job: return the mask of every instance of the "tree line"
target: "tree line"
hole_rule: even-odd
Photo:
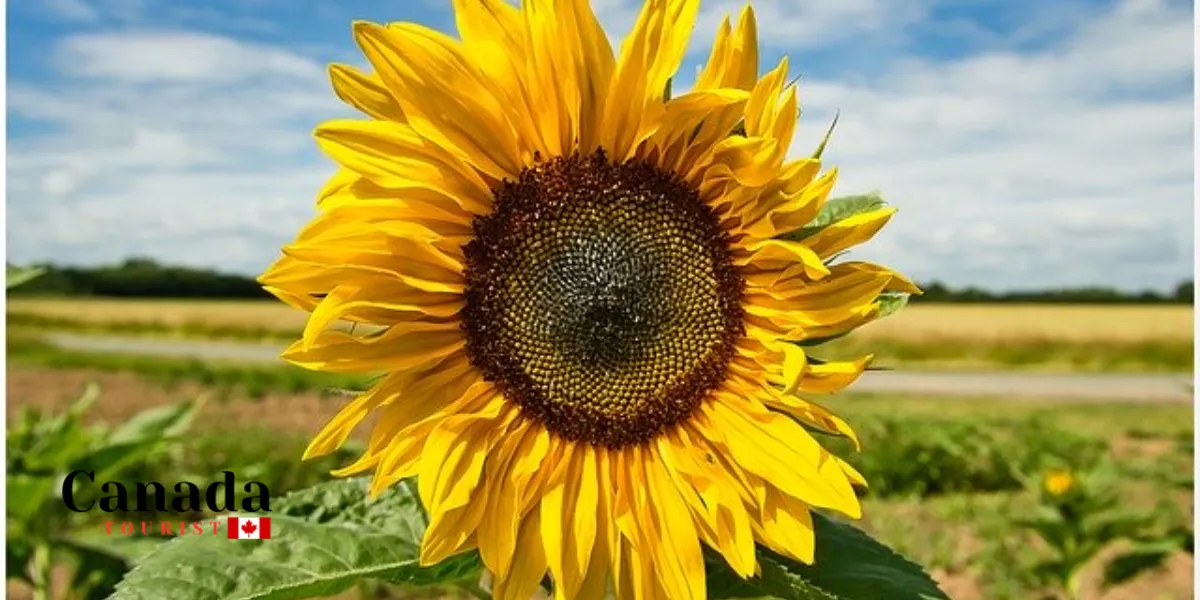
[[[130,258],[119,264],[94,267],[63,266],[51,264],[38,264],[45,272],[41,276],[8,293],[14,296],[81,296],[147,298],[248,299],[270,297],[252,277],[183,266],[164,265],[147,258]],[[972,287],[954,289],[938,281],[919,283],[925,294],[910,300],[915,303],[1082,303],[1090,304],[1169,303],[1193,303],[1193,280],[1180,282],[1173,290],[1131,292],[1103,287],[1066,288],[1029,291],[992,291]]]

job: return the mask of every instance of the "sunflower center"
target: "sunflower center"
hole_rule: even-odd
[[[690,415],[707,393],[722,382],[737,339],[743,333],[741,301],[743,282],[730,260],[729,239],[711,209],[700,200],[698,192],[673,175],[642,162],[613,163],[600,153],[557,158],[539,163],[494,190],[494,213],[475,218],[475,238],[465,246],[467,287],[463,321],[471,361],[514,402],[549,429],[569,439],[614,447],[642,442]]]

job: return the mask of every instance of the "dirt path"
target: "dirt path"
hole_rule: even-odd
[[[981,396],[1135,402],[1189,402],[1193,399],[1191,374],[1062,374],[1003,372],[980,373],[958,372],[873,371],[865,374],[853,389],[863,392],[900,393],[965,396]],[[282,347],[278,345],[108,336],[97,336],[56,333],[46,336],[50,342],[67,349],[223,360],[277,361]]]

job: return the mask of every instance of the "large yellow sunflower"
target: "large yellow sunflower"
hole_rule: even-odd
[[[297,365],[332,372],[387,373],[376,386],[347,405],[314,439],[305,457],[332,452],[371,412],[378,415],[365,455],[336,475],[372,472],[374,493],[414,475],[430,519],[420,557],[426,564],[477,547],[499,598],[526,600],[549,572],[557,598],[601,598],[608,582],[620,598],[704,598],[703,543],[717,551],[743,577],[756,573],[755,542],[800,561],[814,560],[811,507],[859,517],[858,473],[822,448],[802,424],[855,439],[846,423],[807,397],[841,390],[858,376],[868,362],[810,362],[798,342],[843,333],[875,317],[884,290],[916,291],[910,282],[886,268],[858,261],[829,265],[832,256],[873,236],[893,213],[886,208],[845,219],[801,240],[779,238],[813,221],[835,182],[836,170],[822,174],[818,158],[786,160],[799,112],[785,61],[759,78],[755,20],[747,7],[734,28],[726,18],[692,91],[668,99],[663,92],[682,59],[699,6],[695,0],[649,0],[616,57],[586,0],[528,0],[518,9],[501,0],[454,0],[460,40],[418,25],[357,23],[352,30],[374,73],[336,64],[329,70],[337,96],[370,118],[327,122],[315,131],[319,145],[341,168],[319,195],[319,213],[260,280],[272,294],[312,314],[302,337],[283,356]],[[340,320],[377,327],[333,328]]]

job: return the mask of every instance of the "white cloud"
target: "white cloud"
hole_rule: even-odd
[[[211,84],[227,84],[259,77],[291,77],[318,81],[324,77],[324,68],[309,59],[269,46],[248,43],[217,35],[176,31],[168,32],[106,33],[77,35],[66,39],[55,51],[55,62],[61,72],[67,75],[132,83],[184,81],[195,81]]]
[[[1023,23],[1011,37],[1040,43],[1017,47],[994,35],[983,52],[938,61],[899,53],[915,27],[928,25],[934,0],[905,3],[864,0],[841,2],[759,0],[754,3],[764,44],[793,53],[793,71],[806,71],[806,48],[881,39],[898,53],[881,54],[869,70],[857,69],[838,77],[806,77],[800,93],[804,114],[794,154],[810,152],[837,109],[842,118],[826,157],[843,170],[838,194],[879,188],[901,211],[887,230],[856,255],[892,264],[922,280],[934,278],[998,288],[1097,283],[1132,287],[1169,285],[1191,273],[1193,148],[1191,15],[1189,8],[1156,0],[1130,0],[1102,10],[1032,4],[1013,9]],[[332,166],[315,151],[309,132],[318,121],[349,114],[328,89],[322,64],[298,50],[195,31],[135,29],[73,35],[58,40],[49,53],[57,77],[45,80],[9,80],[9,114],[39,125],[9,140],[9,253],[16,260],[114,261],[134,253],[249,272],[260,269],[312,214],[312,197]],[[740,11],[742,1],[720,0],[705,3],[687,69],[705,54],[721,13]],[[634,21],[639,1],[592,0],[610,34],[623,36]],[[106,0],[130,13],[149,14],[142,0]],[[334,27],[329,35],[352,51],[345,27]],[[979,33],[960,21],[962,36]]]
[[[868,31],[880,36],[900,32],[905,25],[920,20],[937,0],[910,0],[903,2],[887,0],[756,0],[752,3],[761,44],[775,47],[806,48],[857,37]],[[709,49],[721,20],[728,15],[734,23],[747,2],[743,0],[711,0],[702,2],[689,50],[693,54],[704,53]],[[642,5],[642,0],[592,0],[591,4],[614,43],[614,48],[619,48],[619,39],[631,30]]]
[[[44,0],[43,8],[57,17],[69,21],[95,21],[98,17],[97,11],[83,0]]]
[[[118,260],[134,253],[175,261],[253,272],[273,259],[277,248],[312,214],[312,196],[332,168],[316,154],[309,132],[318,121],[347,113],[328,90],[323,65],[288,51],[217,36],[189,33],[145,32],[68,37],[53,55],[66,81],[55,85],[13,80],[9,87],[9,112],[51,126],[51,132],[11,138],[8,159],[10,223],[9,250],[14,260],[53,259],[87,263]]]
[[[812,151],[835,108],[842,112],[827,158],[842,168],[841,194],[879,188],[901,210],[889,228],[860,254],[892,263],[922,280],[938,278],[993,287],[1105,284],[1129,288],[1169,286],[1192,273],[1193,114],[1191,89],[1191,17],[1186,8],[1152,1],[1121,4],[1089,21],[1060,43],[1033,53],[997,51],[946,62],[904,60],[866,84],[816,79],[801,88],[802,103],[807,109],[794,155]]]

